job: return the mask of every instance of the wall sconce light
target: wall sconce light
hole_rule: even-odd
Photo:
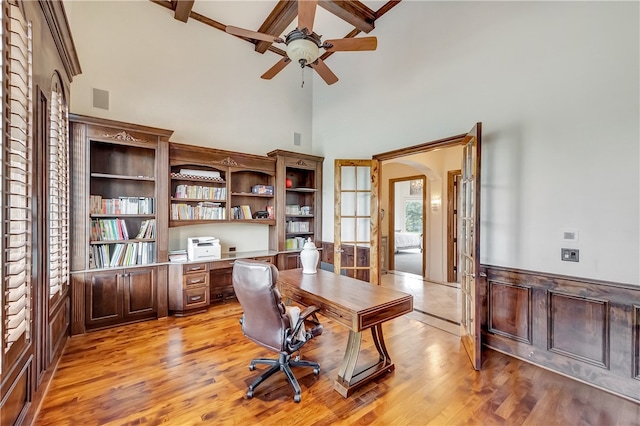
[[[436,212],[437,211],[440,209],[441,203],[441,198],[439,197],[435,197],[431,199],[431,205],[432,211]]]

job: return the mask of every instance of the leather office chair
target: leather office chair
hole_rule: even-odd
[[[278,359],[257,358],[251,361],[249,369],[253,371],[256,364],[272,365],[270,369],[257,378],[248,388],[247,397],[252,399],[255,388],[266,379],[279,370],[283,371],[295,392],[294,401],[299,403],[301,399],[301,389],[290,367],[312,367],[315,375],[319,374],[320,368],[318,363],[300,360],[299,356],[292,358],[293,354],[300,351],[301,347],[314,337],[322,333],[322,325],[318,323],[315,313],[319,308],[312,306],[308,307],[301,312],[296,323],[292,324],[285,306],[282,302],[280,294],[276,286],[278,271],[274,265],[264,262],[248,260],[236,260],[233,267],[232,282],[236,296],[243,309],[243,315],[240,321],[242,325],[242,330],[245,336],[256,343],[266,348],[279,353]],[[302,337],[299,330],[305,330],[304,325],[305,321],[311,322],[314,326],[308,331],[303,331]]]

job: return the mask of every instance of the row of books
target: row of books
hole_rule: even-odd
[[[128,240],[130,239],[126,223],[124,219],[117,218],[115,219],[95,219],[91,221],[90,237],[91,241],[115,241]],[[138,234],[134,237],[137,239],[146,239],[155,238],[155,219],[142,220]]]
[[[99,195],[90,195],[90,214],[154,214],[154,198],[148,197],[132,197],[104,198]]]
[[[310,232],[310,225],[308,221],[288,221],[287,224],[286,230],[290,233],[303,232]]]
[[[174,198],[206,199],[211,200],[224,200],[226,197],[226,187],[212,187],[193,185],[177,185]]]
[[[155,242],[137,242],[133,243],[118,243],[111,246],[107,244],[91,245],[90,268],[96,268],[117,267],[139,265],[153,263],[155,262]]]
[[[171,220],[205,220],[226,219],[226,208],[220,205],[220,203],[201,202],[194,206],[182,203],[175,203],[171,205]]]
[[[303,248],[306,241],[306,238],[300,237],[293,237],[291,238],[287,238],[285,241],[285,249],[288,250],[292,250],[301,249]]]
[[[249,205],[239,205],[241,206],[236,206],[232,207],[232,218],[235,219],[252,219],[252,214],[251,209]]]
[[[95,219],[91,221],[90,238],[91,241],[105,241],[128,240],[129,238],[126,222],[122,219]]]

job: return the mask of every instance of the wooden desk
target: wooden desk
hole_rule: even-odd
[[[302,269],[280,270],[278,281],[278,287],[284,298],[305,306],[314,305],[320,307],[320,313],[349,328],[349,337],[344,357],[333,388],[346,398],[357,388],[376,377],[395,368],[390,358],[383,339],[382,323],[413,311],[413,296],[408,294],[319,269],[317,274],[302,274]],[[356,366],[361,345],[362,332],[370,328],[379,359],[362,366]]]

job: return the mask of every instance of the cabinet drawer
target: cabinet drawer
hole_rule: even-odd
[[[183,293],[184,297],[184,309],[191,309],[201,307],[205,307],[209,305],[208,291],[208,287],[198,287],[194,288],[185,289]]]
[[[206,263],[197,263],[193,264],[184,264],[183,267],[183,274],[188,274],[200,272],[204,272],[208,270],[208,264]]]
[[[202,272],[198,273],[194,273],[183,276],[183,288],[186,289],[190,287],[199,286],[206,286],[208,283],[208,272]]]
[[[261,257],[258,257],[252,258],[253,260],[270,263],[274,263],[274,259],[273,256],[265,256]]]
[[[219,260],[221,261],[217,261],[211,262],[211,268],[212,270],[223,269],[229,269],[233,268],[233,263],[234,265],[235,260]]]

